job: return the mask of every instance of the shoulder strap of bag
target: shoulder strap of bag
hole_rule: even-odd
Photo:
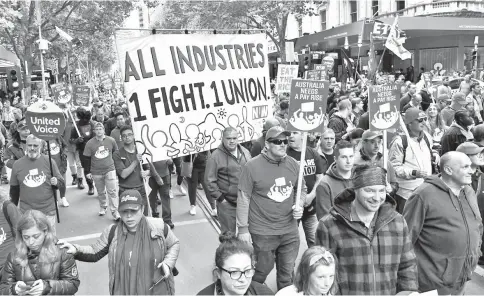
[[[117,228],[117,224],[115,224],[111,227],[108,237],[108,245],[110,245],[114,237],[116,228]]]
[[[401,135],[403,151],[403,159],[402,164],[404,164],[406,160],[406,153],[408,145],[408,141],[406,135]]]
[[[8,207],[10,204],[14,204],[10,201],[8,200],[3,203],[3,213],[10,227],[12,235],[12,236],[15,240],[16,234],[14,230],[13,225],[8,213]]]

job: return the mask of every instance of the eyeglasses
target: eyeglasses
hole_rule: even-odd
[[[120,136],[124,139],[129,137],[133,137],[133,134],[127,134]]]
[[[417,119],[419,123],[421,123],[428,120],[426,119],[428,118],[420,118],[418,119]]]
[[[231,279],[235,280],[239,280],[241,278],[242,274],[247,278],[251,278],[253,277],[255,273],[255,269],[254,268],[248,269],[244,271],[230,271],[225,269],[221,267],[217,267],[220,269],[228,273]]]
[[[286,145],[288,144],[288,140],[286,139],[282,140],[278,139],[273,139],[275,140],[270,140],[267,142],[272,143],[276,145],[280,145],[282,144]]]

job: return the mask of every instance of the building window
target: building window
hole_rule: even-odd
[[[405,9],[405,0],[397,0],[396,3],[396,9],[397,11]]]
[[[144,26],[144,22],[143,11],[140,7],[138,10],[139,14],[139,24],[140,28],[143,28]]]
[[[379,1],[377,0],[373,0],[372,3],[372,16],[378,16],[379,6]]]
[[[351,21],[352,23],[357,22],[358,19],[357,14],[357,1],[355,0],[351,0],[350,3],[350,15]]]
[[[327,29],[326,22],[327,24],[326,15],[326,10],[321,10],[320,12],[321,26],[321,30],[323,31]]]
[[[301,36],[303,35],[302,18],[299,18],[297,19],[298,25],[298,35]]]

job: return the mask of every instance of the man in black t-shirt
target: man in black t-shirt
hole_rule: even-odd
[[[316,189],[324,175],[324,166],[321,158],[315,150],[309,147],[306,147],[304,171],[303,175],[307,188],[307,194],[305,206],[302,218],[298,222],[302,221],[308,247],[315,245],[315,234],[318,222],[316,216],[315,202],[316,193]],[[292,157],[297,161],[301,162],[302,140],[303,133],[299,132],[292,132],[289,138],[289,145],[287,149],[287,155]]]

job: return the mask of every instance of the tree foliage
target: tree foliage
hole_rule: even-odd
[[[265,30],[270,39],[276,44],[278,52],[280,53],[285,51],[286,33],[287,24],[289,15],[293,14],[297,16],[318,14],[315,8],[306,1],[225,1],[221,2],[211,1],[188,1],[182,2],[168,1],[164,3],[162,18],[154,25],[166,29],[258,29]],[[323,1],[315,1],[317,5],[321,5]],[[280,55],[284,62],[285,55]]]
[[[51,42],[49,50],[46,54],[46,59],[53,58],[58,58],[60,68],[63,68],[61,62],[67,54],[81,58],[84,63],[87,59],[98,68],[104,68],[110,66],[115,58],[114,46],[112,37],[116,27],[120,26],[126,17],[136,4],[130,1],[79,1],[66,0],[62,1],[40,1],[42,38]],[[39,38],[39,23],[37,17],[38,1],[24,0],[0,0],[0,42],[17,55],[21,62],[23,70],[25,71],[25,62],[27,62],[29,69],[40,64],[38,48],[36,42]],[[79,38],[84,44],[81,48],[73,49],[71,45],[57,34],[55,26],[59,27],[73,37]],[[69,59],[71,63],[75,63],[76,59]]]

